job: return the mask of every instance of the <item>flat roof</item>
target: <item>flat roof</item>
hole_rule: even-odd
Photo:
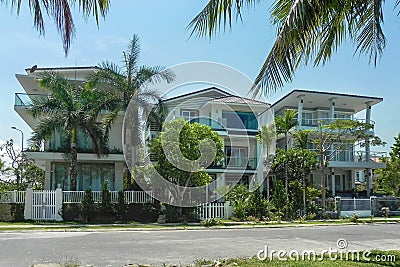
[[[349,94],[345,93],[327,92],[320,91],[299,89],[293,90],[277,101],[271,106],[275,108],[275,111],[280,109],[283,107],[296,107],[298,104],[298,98],[303,97],[304,101],[303,105],[305,109],[306,108],[330,107],[330,101],[335,98],[335,107],[341,109],[350,109],[355,111],[356,113],[366,108],[366,104],[369,103],[371,106],[379,103],[383,101],[383,98],[379,97],[366,96],[362,95]]]

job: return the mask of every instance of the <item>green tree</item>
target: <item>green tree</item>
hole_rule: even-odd
[[[388,158],[383,158],[383,160],[386,164],[386,168],[377,170],[375,171],[378,175],[377,180],[377,187],[384,190],[384,191],[389,193],[394,196],[400,196],[400,132],[397,137],[394,137],[395,141],[391,148],[391,152],[389,153],[390,157]]]
[[[71,185],[71,190],[76,190],[77,172],[78,134],[82,133],[88,136],[92,142],[93,150],[99,156],[108,152],[107,144],[108,140],[108,132],[103,129],[107,122],[99,123],[98,116],[101,111],[109,108],[108,96],[109,92],[105,90],[93,89],[87,85],[89,84],[84,85],[73,82],[55,73],[47,73],[39,79],[39,84],[42,88],[50,93],[52,97],[32,98],[33,104],[29,110],[33,117],[39,119],[39,122],[35,128],[31,140],[36,147],[41,147],[50,136],[57,133],[64,134],[70,146],[65,152],[70,156],[71,166],[70,173]]]
[[[336,155],[340,154],[343,150],[352,148],[357,145],[365,145],[365,140],[368,139],[371,145],[382,145],[383,143],[379,137],[371,134],[371,131],[374,125],[353,120],[335,120],[327,124],[325,121],[318,121],[318,125],[317,130],[309,131],[310,141],[313,143],[318,154],[319,164],[319,169],[321,173],[322,204],[323,214],[325,214],[326,208],[326,181],[325,176],[329,161],[333,159]]]
[[[316,152],[296,147],[294,147],[287,150],[278,149],[272,166],[272,171],[276,174],[278,178],[283,174],[287,175],[289,181],[296,181],[301,182],[301,187],[303,191],[303,201],[300,201],[292,199],[286,201],[286,211],[288,214],[290,210],[291,203],[296,202],[298,207],[302,207],[304,213],[306,213],[306,194],[307,178],[311,171],[317,168],[318,163],[317,158],[318,154]],[[290,187],[288,191],[287,197],[294,196],[290,192]],[[286,188],[285,190],[285,196],[286,194]]]
[[[111,193],[109,189],[109,182],[106,180],[103,185],[102,188],[102,194],[101,192],[102,200],[100,206],[101,210],[101,214],[104,216],[110,216],[112,215],[114,210],[113,209]]]
[[[297,111],[295,110],[288,110],[290,109],[286,110],[285,111],[283,116],[278,116],[275,118],[276,130],[278,135],[281,134],[284,134],[285,150],[288,150],[288,145],[289,135],[291,132],[297,125],[298,124],[296,119],[297,117]],[[285,176],[285,191],[287,198],[289,195],[289,180],[287,167],[285,166],[284,172]],[[286,212],[286,220],[288,214]],[[289,200],[287,200],[288,204],[289,206]],[[285,210],[288,212],[289,208]]]
[[[89,188],[85,190],[85,191],[83,199],[80,205],[81,211],[84,217],[86,222],[90,221],[93,217],[95,213],[95,206],[93,197],[93,193],[91,189],[92,188]]]
[[[92,87],[100,87],[112,89],[114,93],[112,98],[108,99],[111,107],[109,113],[105,119],[109,125],[112,125],[121,112],[125,112],[131,101],[132,108],[129,115],[132,125],[138,129],[138,134],[133,136],[134,140],[133,144],[137,146],[134,150],[133,158],[135,162],[140,158],[138,144],[145,143],[141,139],[142,133],[147,125],[144,125],[139,118],[145,118],[149,117],[149,121],[155,121],[159,123],[160,119],[157,115],[164,115],[164,112],[158,112],[163,108],[158,92],[147,87],[141,86],[147,83],[157,83],[163,81],[170,82],[174,80],[174,74],[170,71],[161,66],[151,66],[139,65],[140,53],[140,44],[138,35],[134,35],[130,42],[126,51],[123,51],[122,68],[117,64],[111,62],[105,61],[100,64],[100,70],[89,76],[90,83]],[[127,181],[127,189],[131,190],[132,184],[130,172]]]
[[[383,0],[367,0],[363,1],[355,0],[341,1],[329,0],[296,1],[282,0],[274,0],[270,9],[270,20],[277,29],[277,36],[255,81],[255,85],[252,89],[255,96],[262,92],[267,94],[283,87],[285,82],[291,82],[297,69],[301,66],[312,64],[316,66],[327,63],[343,42],[347,40],[354,45],[356,53],[365,54],[369,57],[369,61],[376,65],[386,45],[386,38],[382,29],[383,21]],[[207,4],[193,20],[187,26],[192,29],[192,35],[211,37],[222,28],[231,27],[233,18],[242,19],[242,9],[252,7],[262,1],[259,0],[209,0]],[[395,0],[395,8],[399,5],[400,1]]]
[[[12,139],[10,139],[0,146],[0,150],[5,151],[5,155],[8,159],[10,163],[9,167],[5,165],[4,161],[0,161],[2,178],[0,179],[1,187],[5,190],[25,190],[30,183],[34,189],[43,189],[44,185],[45,175],[43,170],[36,166],[32,160],[27,158],[26,154],[16,148]]]
[[[57,30],[61,36],[63,44],[65,55],[67,55],[72,41],[74,37],[75,29],[71,7],[75,5],[76,1],[75,0],[59,1],[50,1],[46,0],[32,1],[30,0],[28,5],[29,9],[34,16],[34,27],[41,35],[45,35],[45,22],[43,14],[49,15],[55,22]],[[79,0],[78,5],[80,11],[86,19],[90,16],[94,17],[98,27],[99,23],[99,17],[101,16],[104,18],[110,6],[110,0]],[[0,0],[0,2],[7,5],[11,4],[11,10],[16,12],[19,16],[22,5],[22,0]]]
[[[267,172],[267,176],[271,165],[274,155],[270,153],[273,148],[271,146],[276,139],[276,128],[274,122],[273,124],[267,125],[262,125],[256,136],[258,142],[262,145],[263,149],[263,163],[265,170]],[[268,177],[266,177],[266,188],[267,198],[269,201],[270,193],[270,182]]]
[[[164,124],[164,129],[156,138],[152,139],[149,145],[150,153],[157,155],[157,161],[155,165],[155,170],[165,179],[174,184],[185,187],[184,189],[170,192],[175,199],[179,200],[183,199],[187,187],[193,187],[206,185],[212,181],[211,176],[206,172],[205,168],[213,162],[218,162],[224,157],[223,144],[219,135],[208,126],[197,123],[189,123],[183,119],[179,118]],[[215,157],[211,158],[213,150],[215,153]]]

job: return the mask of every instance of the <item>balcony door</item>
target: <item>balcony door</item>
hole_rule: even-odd
[[[246,167],[248,162],[248,148],[244,147],[226,147],[225,150],[227,158],[227,163],[229,166],[236,167]]]

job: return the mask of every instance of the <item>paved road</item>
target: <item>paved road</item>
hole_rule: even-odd
[[[374,224],[372,225],[347,225],[286,228],[263,228],[241,229],[179,230],[86,232],[19,232],[0,233],[0,266],[29,266],[34,263],[59,262],[64,259],[73,259],[78,260],[83,264],[90,264],[94,266],[122,266],[129,263],[142,263],[160,265],[164,263],[173,264],[181,264],[190,263],[197,259],[212,259],[243,256],[253,256],[266,245],[271,249],[288,251],[294,249],[302,251],[312,249],[319,251],[330,247],[336,248],[337,239],[344,238],[348,241],[348,249],[354,250],[369,249],[395,249],[400,250],[400,224]]]

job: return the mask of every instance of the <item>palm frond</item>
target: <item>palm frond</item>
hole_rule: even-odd
[[[242,8],[245,7],[253,6],[261,0],[210,0],[207,4],[197,16],[191,21],[187,27],[187,29],[192,29],[190,36],[196,35],[197,37],[201,37],[208,36],[210,39],[216,32],[221,30],[221,28],[225,29],[228,25],[230,29],[232,25],[232,17],[242,20],[241,13]]]

